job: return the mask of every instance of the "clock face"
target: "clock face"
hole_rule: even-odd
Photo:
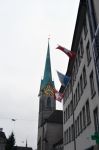
[[[44,94],[48,96],[54,96],[54,90],[52,86],[51,85],[47,85],[45,89],[44,90]]]

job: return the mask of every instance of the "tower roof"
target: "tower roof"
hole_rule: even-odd
[[[46,60],[45,67],[43,80],[41,80],[41,85],[40,90],[43,89],[49,82],[53,87],[54,85],[54,81],[52,81],[52,75],[51,70],[51,66],[50,53],[49,40],[48,41],[48,46],[47,51]]]

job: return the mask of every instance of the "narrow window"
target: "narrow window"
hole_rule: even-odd
[[[99,123],[98,116],[99,118],[98,113],[98,107],[96,107],[93,113],[94,113],[94,122],[95,128],[95,132],[99,132]]]
[[[80,112],[80,132],[82,132],[82,112]]]
[[[76,94],[75,92],[76,96],[75,94],[76,100],[76,106],[78,102],[78,100],[77,89],[76,87]]]
[[[93,70],[90,75],[90,83],[91,93],[92,99],[93,97],[94,96],[96,92],[95,91],[94,81],[93,74]]]
[[[77,131],[77,137],[79,134],[79,127],[78,116],[77,119],[77,125],[76,123],[77,127],[76,129],[77,129],[76,133]]]
[[[84,22],[84,32],[85,40],[88,32],[86,21],[86,20]]]
[[[76,56],[75,65],[76,68],[75,69],[76,71],[76,75],[78,71],[78,60]]]
[[[70,126],[69,129],[69,142],[71,142],[71,137]]]
[[[87,60],[88,66],[91,60],[90,49],[90,45],[89,40],[86,47]]]
[[[67,145],[69,142],[69,130],[67,128]]]
[[[83,118],[83,130],[86,126],[86,118],[85,109],[85,105],[82,110]]]
[[[65,115],[66,117],[66,112],[64,111],[64,125],[66,120],[65,119],[66,118]]]
[[[67,109],[66,107],[66,120],[65,120],[66,122],[68,118]]]
[[[80,77],[80,95],[82,95],[83,91],[83,85],[82,74]]]
[[[84,49],[83,45],[83,41],[81,37],[80,43],[80,47],[81,57],[83,57]]]
[[[75,139],[77,136],[77,120],[75,120]]]
[[[73,100],[71,100],[71,116],[73,112]]]
[[[73,103],[73,109],[75,109],[76,105],[75,97],[75,93],[74,92]]]
[[[91,122],[90,113],[90,112],[89,99],[88,101],[87,99],[86,106],[86,119],[87,125]]]
[[[78,102],[80,98],[80,85],[78,81]]]
[[[78,53],[77,57],[78,61],[78,68],[80,66],[81,60],[80,49],[78,49]]]
[[[84,87],[85,87],[87,83],[86,70],[84,65],[83,72],[83,83]]]
[[[71,127],[72,129],[72,140],[74,140],[74,127],[73,123]]]

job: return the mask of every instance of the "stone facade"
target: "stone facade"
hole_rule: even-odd
[[[63,119],[64,117],[63,130],[64,150],[89,150],[96,149],[98,150],[95,140],[92,140],[91,136],[95,133],[99,133],[99,0],[80,0],[80,2],[78,12],[74,34],[71,49],[75,51],[77,55],[76,56],[75,60],[70,60],[68,66],[67,72],[66,74],[73,77],[72,78],[72,79],[66,87],[65,90],[65,95],[63,105]]]
[[[44,123],[41,130],[39,131],[40,133],[39,132],[40,137],[39,135],[38,150],[44,149],[42,150],[55,150],[55,146],[54,146],[56,142],[58,142],[63,136],[63,112],[58,110],[55,110]],[[62,143],[61,144],[62,146]]]

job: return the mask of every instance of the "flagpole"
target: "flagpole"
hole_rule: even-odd
[[[76,144],[75,131],[75,119],[74,110],[74,106],[73,93],[73,77],[72,75],[71,82],[71,87],[72,97],[73,105],[72,109],[73,111],[73,122],[74,130],[73,128],[74,140],[74,150],[76,150]]]

